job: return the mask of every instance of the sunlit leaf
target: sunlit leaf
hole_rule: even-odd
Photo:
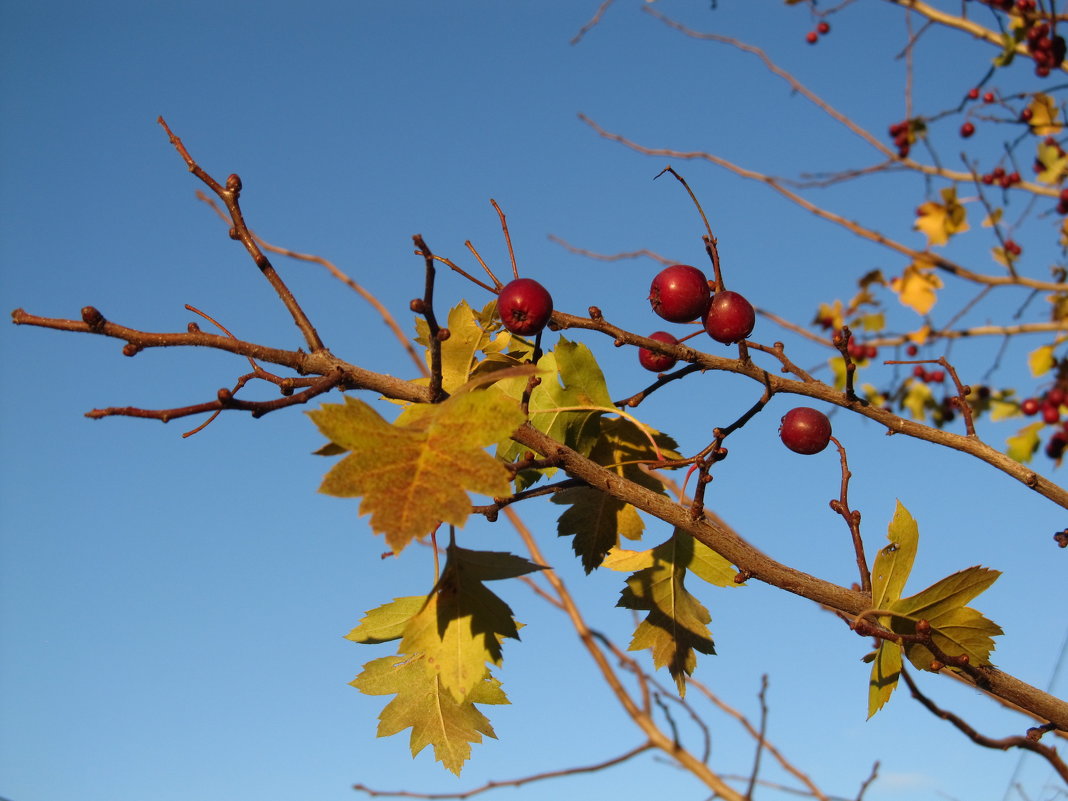
[[[1045,424],[1040,421],[1029,424],[1021,429],[1014,435],[1007,438],[1007,453],[1009,457],[1021,463],[1028,463],[1039,447],[1040,441],[1039,433]]]
[[[893,694],[899,680],[902,663],[902,653],[900,648],[891,643],[881,642],[874,655],[869,686],[868,715],[869,719],[881,709]]]
[[[382,643],[400,638],[409,620],[420,611],[425,603],[425,596],[408,596],[399,598],[367,612],[361,621],[360,625],[354,628],[346,635],[346,639],[360,643],[371,644]]]
[[[1033,377],[1039,377],[1047,373],[1055,364],[1054,349],[1052,345],[1044,345],[1031,352],[1028,357],[1028,364]]]
[[[897,293],[899,300],[902,304],[915,310],[918,314],[925,315],[930,311],[937,299],[937,290],[943,288],[943,283],[941,279],[932,269],[911,264],[903,272],[902,276],[893,279],[890,283],[891,290]]]
[[[483,735],[496,738],[491,724],[474,704],[507,704],[508,700],[497,681],[486,671],[465,698],[459,701],[443,687],[438,676],[426,670],[424,657],[412,657],[401,654],[385,657],[368,662],[351,685],[368,695],[396,695],[380,713],[377,737],[387,737],[411,727],[410,746],[413,758],[428,745],[433,745],[436,760],[442,763],[445,768],[458,775],[469,756],[471,743],[481,743]]]
[[[1037,153],[1036,160],[1043,167],[1036,175],[1037,180],[1049,184],[1060,184],[1068,170],[1068,157],[1056,143],[1048,143],[1043,139],[1037,146]]]
[[[904,398],[901,405],[908,410],[913,419],[923,421],[926,417],[927,410],[935,405],[931,388],[924,381],[912,380],[909,384]]]
[[[941,190],[943,203],[929,201],[922,204],[917,211],[917,218],[913,226],[927,236],[929,246],[945,245],[951,236],[969,230],[966,218],[966,209],[957,200],[955,187],[948,187]]]
[[[1062,126],[1058,120],[1059,110],[1057,103],[1052,97],[1043,93],[1036,93],[1028,107],[1031,112],[1029,123],[1033,132],[1039,136],[1054,136],[1062,131]]]
[[[872,571],[873,608],[884,609],[887,604],[900,598],[914,562],[918,546],[918,524],[901,502],[897,501],[894,515],[888,527],[889,544],[879,551],[876,557]]]
[[[326,404],[309,414],[323,435],[349,453],[327,473],[319,492],[340,497],[361,497],[360,514],[371,514],[370,526],[377,533],[384,533],[393,552],[400,552],[413,538],[427,534],[442,522],[462,525],[470,514],[471,504],[468,491],[496,497],[510,494],[509,475],[505,467],[481,448],[503,440],[524,422],[519,405],[497,393],[473,391],[454,396],[439,404],[425,404],[409,406],[407,426],[388,423],[363,401],[347,396],[344,405]]]

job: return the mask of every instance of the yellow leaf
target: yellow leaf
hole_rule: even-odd
[[[936,406],[931,389],[925,382],[914,380],[910,382],[908,390],[902,403],[903,407],[908,409],[913,418],[921,421],[926,418],[926,408]]]
[[[1033,132],[1039,136],[1049,136],[1058,134],[1063,128],[1057,120],[1059,111],[1056,103],[1053,98],[1043,93],[1036,93],[1028,108],[1032,113],[1029,123]]]
[[[1049,184],[1057,184],[1062,181],[1068,168],[1068,157],[1056,143],[1048,144],[1044,140],[1037,145],[1037,161],[1044,167],[1036,176],[1039,181]]]
[[[866,331],[882,331],[885,327],[885,314],[881,312],[864,315],[860,318],[859,322],[862,329]]]
[[[921,328],[907,334],[906,337],[909,341],[918,345],[925,344],[931,332],[931,327],[925,323]]]
[[[999,223],[1003,215],[1003,208],[996,208],[982,221],[982,227],[993,227]]]
[[[1033,377],[1039,377],[1045,374],[1054,366],[1055,362],[1052,345],[1045,345],[1031,352],[1028,358],[1028,363]]]
[[[1022,429],[1015,435],[1007,439],[1007,453],[1009,457],[1021,463],[1026,463],[1030,461],[1034,453],[1039,448],[1039,432],[1044,425],[1042,421],[1029,424]]]
[[[934,305],[937,299],[936,291],[942,288],[943,283],[931,268],[924,268],[912,263],[904,271],[902,277],[893,279],[890,284],[891,290],[898,294],[899,301],[922,315],[926,315]]]
[[[439,404],[419,404],[405,410],[406,425],[392,425],[362,401],[346,396],[344,405],[328,404],[308,414],[324,435],[349,453],[326,474],[319,492],[339,497],[361,497],[360,514],[371,514],[370,527],[377,533],[385,533],[387,544],[398,554],[412,539],[430,533],[441,521],[461,526],[470,514],[471,502],[467,491],[500,497],[510,492],[509,473],[501,462],[481,449],[509,436],[525,419],[518,404],[497,393],[474,391],[456,395]]]
[[[918,217],[913,227],[921,231],[927,236],[929,246],[946,244],[950,236],[969,230],[966,218],[966,210],[957,200],[955,187],[948,187],[941,191],[944,202],[940,204],[932,201],[925,202],[918,208]]]
[[[835,388],[841,390],[845,388],[846,384],[846,372],[845,361],[841,356],[829,359],[829,365],[832,371],[834,380],[833,383]]]
[[[835,300],[833,305],[821,303],[815,321],[816,324],[821,324],[830,329],[840,329],[844,323],[843,308],[841,300]]]

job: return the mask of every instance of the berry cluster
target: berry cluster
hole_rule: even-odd
[[[1057,213],[1063,215],[1068,215],[1068,188],[1061,190],[1056,209]]]
[[[859,361],[865,359],[875,359],[878,355],[878,349],[874,345],[857,342],[853,336],[851,336],[847,345],[847,351],[850,357],[855,361]]]
[[[894,144],[898,149],[898,155],[902,158],[907,158],[909,154],[911,144],[914,140],[913,123],[907,119],[900,122],[895,123],[889,126],[889,132]]]
[[[999,166],[993,170],[980,176],[981,182],[986,185],[992,185],[997,184],[1003,188],[1007,188],[1021,182],[1022,178],[1018,172],[1014,171],[1010,173],[1006,171],[1003,167]]]
[[[1026,40],[1028,51],[1035,63],[1035,74],[1039,77],[1047,77],[1053,69],[1057,68],[1065,58],[1066,52],[1066,44],[1064,38],[1055,34],[1047,22],[1042,22],[1033,26],[1027,31]]]
[[[944,370],[939,369],[927,371],[922,364],[916,364],[913,369],[913,376],[919,380],[929,384],[932,383],[939,384],[945,381],[946,376]]]
[[[816,44],[820,35],[827,35],[830,31],[830,25],[825,21],[821,21],[817,24],[816,29],[807,33],[805,39],[810,44]]]
[[[1021,402],[1021,411],[1028,416],[1041,415],[1044,422],[1051,425],[1056,424],[1061,421],[1061,406],[1068,400],[1068,396],[1062,386],[1055,384],[1041,397],[1030,397]]]
[[[732,344],[742,341],[751,333],[755,324],[755,309],[740,293],[724,290],[712,294],[706,275],[700,270],[690,265],[676,264],[664,269],[654,277],[650,289],[649,300],[654,313],[669,322],[684,323],[701,318],[706,332],[719,343]],[[642,348],[639,352],[639,360],[642,366],[653,372],[662,372],[674,366],[676,359]],[[670,344],[677,344],[677,340],[667,332],[657,331],[649,337]]]

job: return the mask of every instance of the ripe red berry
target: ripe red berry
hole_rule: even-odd
[[[971,137],[975,132],[975,127],[973,123],[968,121],[963,123],[960,129],[960,133],[961,137],[966,138]]]
[[[733,291],[721,291],[714,295],[704,320],[704,326],[708,334],[717,341],[729,345],[745,339],[753,330],[755,323],[755,310],[745,297]]]
[[[995,101],[995,94],[989,90],[988,92],[984,93],[983,98],[983,103],[991,103]]]
[[[822,21],[818,23],[817,28],[818,33],[822,35],[827,35],[830,31],[830,25],[826,21]]]
[[[978,99],[980,93],[978,88],[973,88],[969,90],[968,95],[967,95],[969,99],[974,100]]]
[[[818,35],[816,31],[811,31],[806,34],[806,41],[810,44],[815,44],[818,40]]]
[[[821,411],[808,407],[798,407],[789,411],[782,419],[779,431],[780,437],[785,445],[791,450],[797,453],[807,455],[818,453],[826,448],[832,433],[829,419]]]
[[[934,370],[927,374],[927,381],[930,383],[941,383],[945,381],[945,372],[942,370]]]
[[[498,312],[504,326],[512,333],[527,336],[536,334],[542,330],[548,322],[553,311],[553,302],[550,294],[539,282],[528,278],[519,278],[504,286],[498,293]]]
[[[910,343],[906,348],[906,354],[911,357],[916,356],[919,350],[916,344]]]
[[[658,373],[672,369],[677,362],[676,358],[644,348],[639,348],[639,361],[642,367],[650,371]],[[670,344],[677,344],[678,340],[668,332],[658,331],[649,335],[650,339]]]
[[[1045,399],[1050,404],[1058,407],[1064,404],[1066,399],[1066,392],[1059,386],[1053,386],[1046,394]]]
[[[653,311],[662,318],[671,322],[682,323],[691,321],[704,315],[708,308],[711,294],[705,274],[693,266],[677,264],[663,269],[652,281],[649,298]]]
[[[1041,407],[1040,401],[1036,398],[1032,397],[1024,400],[1021,404],[1021,410],[1024,415],[1031,416],[1037,414]]]
[[[1041,407],[1041,410],[1043,421],[1048,424],[1056,424],[1060,419],[1060,415],[1059,408],[1051,404],[1046,404]]]

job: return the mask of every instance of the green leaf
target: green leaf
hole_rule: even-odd
[[[362,497],[359,513],[371,515],[370,526],[377,533],[384,533],[393,552],[398,553],[414,538],[427,534],[444,521],[461,527],[472,509],[468,491],[499,497],[510,493],[508,470],[481,448],[504,439],[523,423],[523,415],[518,405],[497,393],[473,391],[454,396],[439,404],[414,405],[405,412],[403,425],[390,424],[359,399],[345,397],[345,405],[327,404],[309,414],[323,435],[349,453],[327,473],[319,492],[341,497]]]
[[[467,696],[459,701],[449,692],[444,690],[438,676],[426,670],[423,657],[394,655],[370,661],[351,685],[368,695],[383,695],[396,694],[379,715],[378,737],[387,737],[411,727],[410,746],[413,758],[428,745],[433,745],[436,760],[458,776],[469,755],[471,743],[481,743],[483,735],[497,738],[488,720],[474,704],[507,704],[508,700],[497,681],[486,671]]]
[[[590,349],[582,343],[572,343],[561,336],[553,350],[543,355],[537,366],[543,380],[531,393],[529,403],[530,423],[536,428],[584,455],[589,455],[598,440],[601,431],[600,420],[605,410],[613,407],[604,377]],[[527,387],[526,377],[498,382],[494,388],[519,401]],[[500,445],[497,456],[506,461],[514,461],[525,451],[524,447],[508,440]],[[518,490],[533,483],[540,476],[521,476],[516,485]],[[543,474],[550,475],[556,470],[548,469]],[[572,407],[588,407],[576,411]],[[598,406],[600,410],[588,409]]]
[[[1018,431],[1016,435],[1007,438],[1007,453],[1009,457],[1021,463],[1029,462],[1040,444],[1039,432],[1045,424],[1040,421],[1028,425]]]
[[[570,507],[559,517],[557,531],[560,536],[574,536],[573,547],[587,573],[599,566],[608,552],[618,545],[620,536],[637,541],[643,535],[644,523],[634,507],[592,487],[577,487],[564,490],[551,498],[553,503]],[[653,476],[638,467],[637,462],[657,460],[658,456],[649,439],[633,422],[624,418],[606,418],[601,421],[601,435],[589,458],[621,477],[659,493],[663,493],[663,485]],[[681,458],[675,450],[677,444],[669,437],[654,431],[650,433],[660,451],[659,456],[668,459]]]
[[[680,695],[684,695],[686,676],[691,675],[696,666],[696,652],[715,654],[714,642],[707,626],[711,619],[707,610],[684,586],[686,570],[693,564],[698,543],[688,533],[676,529],[671,538],[647,553],[651,564],[631,574],[616,606],[648,611],[646,618],[637,626],[628,650],[651,650],[655,669],[666,666],[676,683]],[[730,571],[731,579],[722,586],[734,586],[733,577],[737,571]],[[707,564],[702,564],[701,571],[708,573]],[[702,560],[707,559],[711,562],[713,558],[702,554]]]
[[[499,665],[502,659],[502,638],[519,639],[518,629],[507,604],[483,585],[483,581],[511,578],[544,568],[519,557],[501,552],[478,552],[451,546],[447,550],[447,560],[441,576],[422,608],[405,626],[399,649],[404,654],[423,654],[427,669],[439,676],[443,688],[449,691],[457,701],[462,701],[484,676],[487,662]]]
[[[368,611],[362,619],[360,625],[353,628],[345,638],[358,643],[373,644],[381,643],[401,638],[406,623],[424,606],[426,596],[409,596],[395,599],[388,603]]]

